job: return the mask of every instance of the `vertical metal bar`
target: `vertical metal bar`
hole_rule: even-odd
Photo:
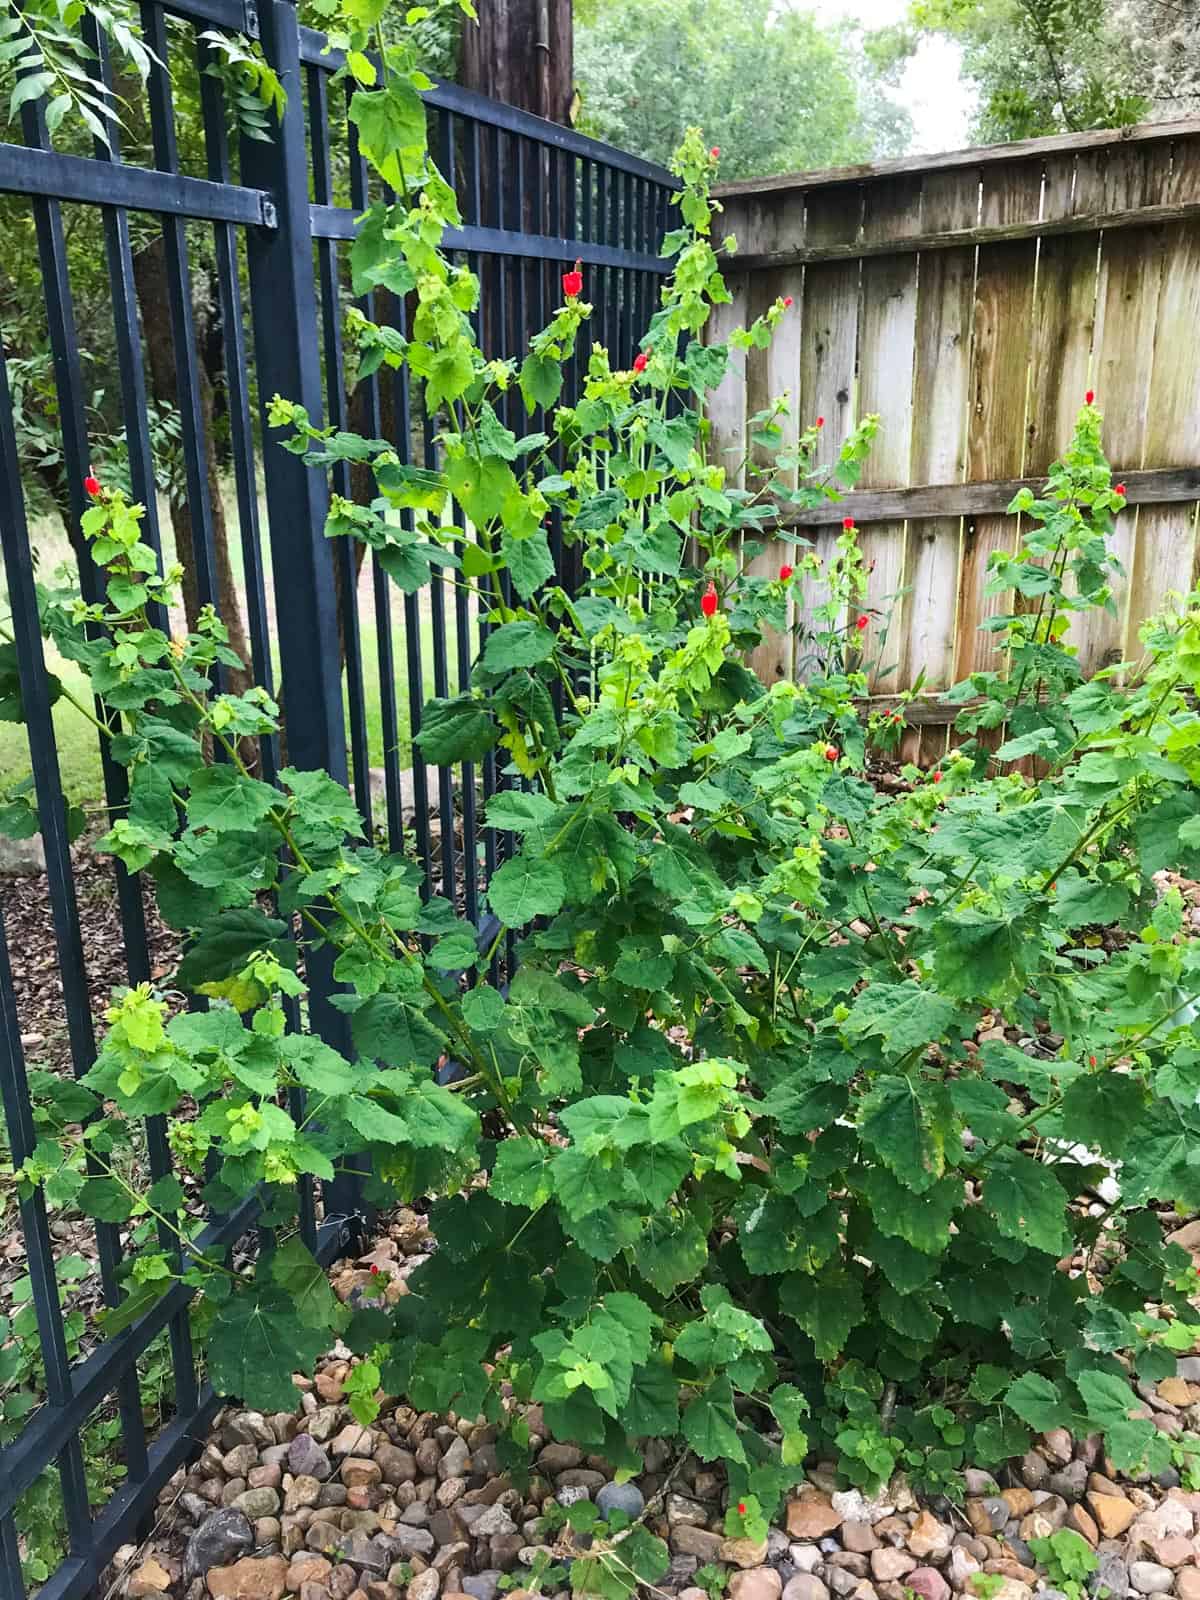
[[[162,559],[153,452],[147,419],[148,411],[131,244],[127,212],[117,207],[103,207],[101,213],[114,320],[115,342],[132,497],[146,508],[141,535]],[[84,42],[96,54],[98,75],[106,87],[112,88],[107,36],[89,10],[80,21]],[[119,128],[115,122],[109,124],[109,141],[93,140],[94,158],[117,166],[121,163]],[[166,609],[156,604],[149,615],[156,626],[167,629]]]
[[[259,12],[262,47],[290,94],[273,142],[242,141],[242,181],[272,193],[277,226],[247,230],[247,252],[255,359],[261,405],[278,392],[301,403],[314,421],[322,416],[320,348],[314,312],[316,302],[297,15],[289,0],[263,0]],[[288,755],[291,764],[305,770],[325,768],[338,782],[345,782],[347,768],[333,562],[324,531],[328,502],[326,478],[272,440],[264,418],[264,458]],[[351,1049],[345,1018],[331,1003],[333,950],[309,948],[306,953],[310,1029],[347,1054]],[[361,1181],[347,1171],[325,1187],[326,1214],[349,1217],[351,1232],[358,1231],[362,1207]]]
[[[162,221],[170,318],[176,368],[177,396],[182,432],[186,485],[193,532],[193,555],[200,603],[217,606],[218,595],[212,509],[208,473],[208,450],[200,387],[185,222],[182,217],[164,214]],[[147,85],[155,166],[162,171],[177,174],[179,170],[164,10],[159,0],[141,0],[140,12],[145,40],[159,60],[151,65]]]
[[[12,1513],[0,1517],[0,1593],[15,1600],[19,1600],[26,1595],[17,1530]]]
[[[33,572],[4,354],[0,349],[0,494],[0,532],[42,836],[73,1071],[78,1078],[88,1071],[97,1053],[70,856],[66,808],[58,763]],[[58,201],[36,197],[32,199],[55,379],[70,511],[78,546],[83,542],[78,528],[86,504],[82,481],[88,467],[89,447],[83,408],[83,391],[61,208]],[[128,1473],[134,1481],[146,1476],[146,1443],[136,1371],[124,1373],[117,1394]],[[95,1228],[105,1302],[115,1306],[122,1299],[116,1275],[121,1258],[119,1231],[111,1224],[97,1222]],[[119,866],[116,877],[122,924],[127,939],[137,940],[141,914],[138,883]],[[49,149],[42,104],[27,102],[21,109],[23,137],[28,147]],[[106,794],[110,808],[125,798],[123,776],[102,739],[101,752]],[[96,571],[85,551],[79,562],[81,590],[90,601],[99,597]]]
[[[52,1406],[68,1406],[72,1398],[69,1360],[59,1302],[53,1250],[42,1187],[38,1187],[26,1198],[18,1201],[46,1382],[48,1403]],[[0,1094],[7,1126],[13,1167],[19,1168],[33,1151],[38,1139],[32,1115],[4,922],[0,916]],[[74,1437],[57,1460],[72,1550],[85,1547],[90,1527],[87,1486],[82,1448],[78,1437]],[[2,405],[8,406],[5,374],[0,379],[6,388]],[[14,1591],[0,1588],[0,1592],[24,1594],[23,1586]]]
[[[366,821],[366,839],[372,838],[370,769],[364,685],[364,667],[357,592],[358,582],[357,544],[348,537],[333,540],[333,558],[339,585],[341,642],[344,652],[354,797],[358,809]],[[348,424],[341,329],[342,314],[336,241],[324,239],[317,241],[321,329],[323,341],[327,418],[332,427],[344,431]],[[307,75],[309,90],[309,118],[314,199],[319,205],[332,203],[325,74],[318,68],[310,68]],[[350,463],[340,462],[333,467],[333,489],[345,499],[353,498]],[[369,295],[362,308],[366,316],[373,317],[373,303]]]
[[[250,402],[248,360],[240,282],[237,232],[232,224],[214,224],[215,259],[230,434],[252,668],[255,683],[274,694],[274,678],[259,514],[255,448]],[[219,82],[206,72],[212,53],[197,41],[201,104],[208,175],[214,182],[231,183],[231,164],[222,91]],[[278,768],[278,741],[274,736],[259,740],[262,777],[272,782]]]
[[[441,891],[448,900],[455,901],[454,776],[451,766],[439,765],[438,770],[438,808],[442,858],[441,865]],[[442,568],[437,568],[428,587],[433,655],[434,694],[441,699],[449,696],[448,642],[445,609],[445,580]],[[444,109],[439,109],[437,116],[439,164],[452,183],[455,177],[453,116]],[[436,419],[423,402],[423,456],[425,467],[437,469]]]

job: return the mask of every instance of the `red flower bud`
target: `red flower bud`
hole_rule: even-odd
[[[720,147],[715,145],[710,149],[710,155],[713,160],[718,160],[720,156]]]
[[[835,745],[830,745],[825,748],[824,755],[826,760],[832,762],[838,760],[840,752]]]
[[[1092,1068],[1096,1067],[1097,1063],[1097,1058],[1095,1054],[1091,1054],[1089,1057],[1089,1063]]]
[[[562,286],[564,294],[569,298],[579,297],[583,288],[583,278],[581,270],[581,262],[577,261],[574,269],[563,274],[562,279]]]
[[[790,295],[784,296],[783,303],[784,307],[790,309],[794,303],[793,297]]]
[[[702,596],[700,604],[702,612],[706,618],[711,618],[717,612],[719,603],[714,583],[710,581]]]
[[[747,1509],[745,1501],[738,1501],[738,1514],[744,1517]]]
[[[1089,389],[1085,394],[1085,404],[1090,406],[1093,402],[1095,397],[1093,391]]]
[[[93,475],[88,475],[83,481],[83,486],[86,492],[90,497],[95,498],[99,497],[102,492],[102,486],[99,480]]]
[[[860,632],[864,631],[869,625],[870,618],[864,614],[857,617],[855,625]]]
[[[644,352],[639,352],[634,359],[633,364],[633,371],[638,374],[644,372],[648,363],[648,355]]]
[[[788,564],[782,564],[779,570],[779,580],[785,582],[793,575],[794,567]]]
[[[1119,483],[1114,486],[1114,493],[1124,498],[1126,495],[1126,487],[1124,483]]]
[[[379,1266],[373,1263],[370,1268],[370,1272],[372,1276],[378,1275],[380,1270]]]
[[[848,516],[843,519],[843,530],[848,531],[854,529],[855,525],[854,518]]]
[[[932,782],[935,784],[939,784],[943,778],[943,774],[940,770],[934,772],[932,775]]]
[[[822,416],[818,416],[816,420],[815,426],[819,429],[823,428],[825,424],[825,418]]]

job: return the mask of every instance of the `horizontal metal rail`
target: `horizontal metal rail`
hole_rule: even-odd
[[[179,174],[0,142],[0,192],[11,192],[205,221],[274,227],[274,204],[270,195],[260,189],[218,183]]]
[[[81,1425],[115,1388],[118,1380],[193,1297],[195,1290],[177,1282],[153,1307],[121,1334],[106,1341],[72,1370],[70,1377],[71,1396],[61,1405],[47,1404],[31,1418],[20,1435],[0,1452],[0,1518],[13,1510],[20,1498],[78,1432]],[[216,1249],[232,1243],[253,1226],[261,1208],[256,1196],[250,1196],[229,1216],[207,1226],[196,1240],[196,1252]],[[340,1220],[331,1220],[319,1226],[317,1256],[323,1263],[333,1258],[345,1239]]]
[[[465,226],[444,231],[443,244],[446,249],[557,263],[570,263],[577,259],[588,265],[618,268],[664,275],[670,271],[671,262],[661,257],[570,237],[539,235],[486,227]],[[357,233],[358,215],[350,208],[314,204],[310,207],[312,234],[317,239],[352,240]]]

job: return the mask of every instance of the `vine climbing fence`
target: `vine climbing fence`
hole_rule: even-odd
[[[119,391],[133,497],[147,505],[144,537],[161,550],[135,262],[137,248],[162,238],[198,601],[220,605],[213,494],[192,294],[196,251],[203,246],[215,285],[246,618],[255,681],[277,691],[285,709],[288,762],[348,779],[373,836],[414,847],[429,881],[480,923],[481,890],[506,841],[476,832],[476,802],[502,781],[494,768],[439,769],[432,787],[417,748],[405,770],[401,739],[418,728],[423,698],[465,687],[482,626],[464,596],[438,583],[395,609],[384,570],[357,570],[350,540],[326,541],[327,484],[290,453],[265,442],[260,410],[277,391],[330,422],[389,439],[405,461],[432,459],[437,420],[420,415],[404,373],[385,370],[347,386],[345,249],[371,194],[324,38],[300,26],[290,0],[143,0],[141,26],[154,56],[144,102],[153,166],[123,160],[117,141],[84,157],[54,149],[40,101],[21,107],[21,143],[0,143],[0,192],[29,210],[36,232],[71,519],[78,533],[91,457],[87,399],[66,245],[75,208],[99,208],[117,369],[104,380]],[[477,334],[489,356],[518,353],[557,303],[560,273],[578,258],[585,269],[596,337],[627,367],[654,306],[673,179],[662,168],[447,84],[426,95],[441,168],[456,184],[464,223],[446,241],[482,278]],[[137,1535],[166,1480],[198,1445],[220,1399],[198,1374],[189,1336],[186,1287],[179,1283],[147,1314],[76,1361],[70,1360],[45,1204],[35,1188],[20,1206],[47,1397],[0,1456],[0,1594],[24,1594],[16,1510],[44,1473],[58,1473],[69,1552],[39,1592],[48,1600],[91,1595],[116,1547]],[[8,360],[0,351],[0,534],[73,1072],[80,1077],[94,1063],[97,1040],[52,713],[53,688],[43,651]],[[231,142],[220,79],[205,72],[211,28],[257,36],[288,97],[271,141]],[[0,1086],[15,1165],[21,1165],[37,1143],[13,975],[0,926]],[[109,1410],[119,1417],[125,1481],[98,1513],[90,1504],[81,1433],[89,1418]],[[350,1177],[302,1198],[307,1240],[325,1258],[347,1242],[360,1201]],[[166,1330],[174,1379],[173,1417],[155,1439],[146,1437],[138,1363]],[[140,884],[117,864],[115,882],[129,981],[148,981],[152,969]],[[206,170],[183,171],[172,85],[178,71],[197,72]],[[345,1020],[331,1004],[332,974],[309,963],[310,1027],[339,1044]],[[122,1228],[95,1223],[104,1301],[122,1301]],[[210,1218],[198,1244],[231,1245],[254,1227],[252,1201],[231,1215]],[[147,1118],[145,1158],[156,1179],[171,1171],[163,1119]],[[405,300],[384,295],[361,309],[404,332]],[[108,806],[123,804],[122,773],[101,750]],[[369,688],[382,724],[382,764],[373,766],[368,724]],[[108,78],[104,39],[94,29],[87,40]],[[264,744],[260,766],[270,778],[281,754]],[[98,591],[85,557],[79,572],[85,596]],[[567,371],[567,395],[579,390],[578,364]],[[354,495],[349,471],[333,488]]]

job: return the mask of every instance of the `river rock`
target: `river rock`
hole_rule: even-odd
[[[299,1433],[290,1443],[287,1449],[288,1469],[296,1476],[308,1476],[324,1483],[332,1474],[332,1465],[327,1453],[309,1433]]]
[[[827,1494],[815,1491],[788,1502],[786,1516],[787,1532],[791,1538],[803,1540],[819,1539],[839,1527],[844,1519],[842,1513],[834,1508],[831,1498]]]
[[[232,1565],[210,1568],[207,1574],[208,1590],[215,1600],[281,1600],[286,1591],[288,1561],[282,1556],[269,1556],[264,1558],[244,1557]]]
[[[1127,1530],[1137,1515],[1137,1508],[1122,1495],[1103,1493],[1091,1489],[1086,1496],[1088,1506],[1103,1536],[1108,1539],[1116,1539]]]
[[[605,1484],[596,1492],[595,1501],[599,1513],[606,1519],[614,1511],[622,1512],[632,1520],[640,1516],[645,1507],[645,1499],[642,1492],[635,1483],[629,1482],[622,1484],[610,1482]]]
[[[923,1509],[914,1523],[907,1540],[908,1547],[912,1554],[923,1560],[930,1558],[938,1562],[950,1552],[953,1536],[951,1530],[928,1511]]]
[[[903,1581],[904,1587],[923,1600],[948,1600],[951,1592],[950,1587],[946,1580],[936,1568],[929,1566],[920,1566],[910,1571]]]
[[[782,1592],[782,1600],[830,1600],[829,1589],[815,1574],[808,1572],[799,1572],[789,1579]]]
[[[253,1548],[253,1535],[249,1520],[240,1510],[227,1508],[211,1513],[190,1536],[185,1547],[183,1577],[186,1584],[203,1575],[212,1567],[226,1565]]]
[[[732,1600],[780,1600],[783,1586],[780,1574],[771,1567],[759,1566],[733,1573],[728,1580],[727,1591]]]

